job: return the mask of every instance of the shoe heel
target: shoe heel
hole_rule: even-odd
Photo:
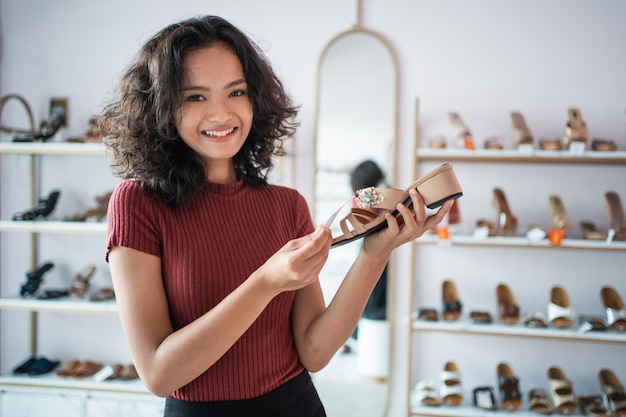
[[[459,199],[463,194],[462,189],[455,174],[451,164],[446,163],[428,173],[414,184],[411,188],[416,188],[422,197],[426,206],[430,209],[441,207],[447,201],[451,199]]]
[[[525,120],[522,114],[518,112],[511,112],[511,119],[513,130],[514,143],[517,149],[521,145],[533,145],[534,140],[532,135],[529,130]]]

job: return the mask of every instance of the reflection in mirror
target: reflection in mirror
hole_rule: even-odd
[[[340,235],[339,221],[349,209],[352,193],[351,176],[355,168],[364,161],[373,161],[382,170],[384,177],[382,184],[367,184],[392,186],[395,178],[395,146],[397,127],[397,66],[394,54],[384,39],[374,32],[359,28],[342,33],[332,39],[322,54],[319,67],[317,101],[314,216],[316,224],[324,224],[338,208],[343,207],[332,226],[333,236]],[[389,309],[387,293],[391,293],[391,278],[393,274],[389,272],[389,280],[383,280],[370,301],[374,308],[366,311],[352,337],[342,351],[338,352],[329,365],[314,378],[329,417],[352,415],[379,417],[385,414],[388,398],[390,336]],[[320,280],[326,301],[330,301],[361,247],[362,240],[330,250],[331,254],[320,276]],[[376,305],[375,296],[380,296],[383,312]]]

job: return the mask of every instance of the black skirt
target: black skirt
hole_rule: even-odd
[[[304,370],[301,374],[274,390],[257,398],[243,400],[204,402],[196,402],[180,400],[170,397],[166,398],[164,417],[295,417],[326,417],[326,413],[308,372]]]

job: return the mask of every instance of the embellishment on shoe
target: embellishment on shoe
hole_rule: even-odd
[[[354,197],[358,207],[366,209],[384,202],[384,195],[379,192],[375,187],[368,187],[356,191]]]

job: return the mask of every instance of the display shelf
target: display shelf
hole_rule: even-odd
[[[47,312],[86,313],[107,313],[118,314],[117,304],[115,300],[91,301],[84,299],[73,299],[68,297],[64,297],[55,299],[47,299],[43,300],[15,297],[4,297],[0,299],[0,309],[26,310],[30,311]]]
[[[104,222],[77,222],[55,221],[16,221],[4,220],[0,222],[0,231],[11,232],[53,233],[82,234],[106,234],[107,224]]]
[[[467,319],[449,322],[443,321],[432,322],[434,321],[413,320],[412,325],[412,331],[423,331],[457,333],[476,335],[514,336],[519,337],[537,338],[570,341],[601,342],[626,344],[626,332],[618,332],[609,330],[605,331],[596,331],[582,332],[579,327],[574,327],[567,329],[560,329],[552,327],[542,328],[534,328],[526,326],[522,324],[508,325],[500,323],[484,324],[476,324]]]
[[[0,142],[0,153],[5,154],[45,155],[61,155],[65,156],[80,155],[86,155],[103,156],[107,152],[104,143],[79,143],[57,142],[36,142],[26,143]]]
[[[434,234],[428,234],[416,239],[414,243],[425,245],[439,245],[443,246],[450,245],[462,246],[503,247],[528,248],[542,248],[555,250],[574,249],[590,250],[611,251],[626,251],[626,241],[613,241],[609,243],[602,241],[579,239],[563,239],[561,246],[554,246],[546,239],[540,241],[534,242],[524,237],[507,237],[503,236],[485,237],[476,237],[472,235],[453,235],[447,240],[441,240]]]
[[[64,389],[68,389],[84,391],[100,391],[124,393],[143,394],[154,396],[147,389],[139,379],[128,381],[113,380],[109,381],[96,381],[91,378],[62,378],[53,373],[49,373],[41,376],[15,375],[6,375],[0,376],[0,386],[47,388]]]
[[[534,149],[529,153],[525,153],[515,149],[493,150],[479,149],[475,150],[457,149],[458,148],[442,149],[418,148],[416,157],[421,161],[439,161],[444,160],[452,162],[464,161],[473,162],[492,162],[515,163],[540,163],[589,164],[597,165],[604,164],[626,164],[626,152],[622,151],[613,151],[609,152],[595,151],[586,151],[582,154],[571,152],[566,150],[560,151],[547,151]]]
[[[542,415],[538,413],[531,411],[527,408],[523,407],[513,412],[502,410],[484,410],[464,402],[458,406],[442,406],[432,407],[424,406],[412,407],[410,414],[410,416],[431,417],[488,417],[499,416],[532,417],[536,417]],[[581,414],[578,413],[569,415],[573,417],[584,416]]]

